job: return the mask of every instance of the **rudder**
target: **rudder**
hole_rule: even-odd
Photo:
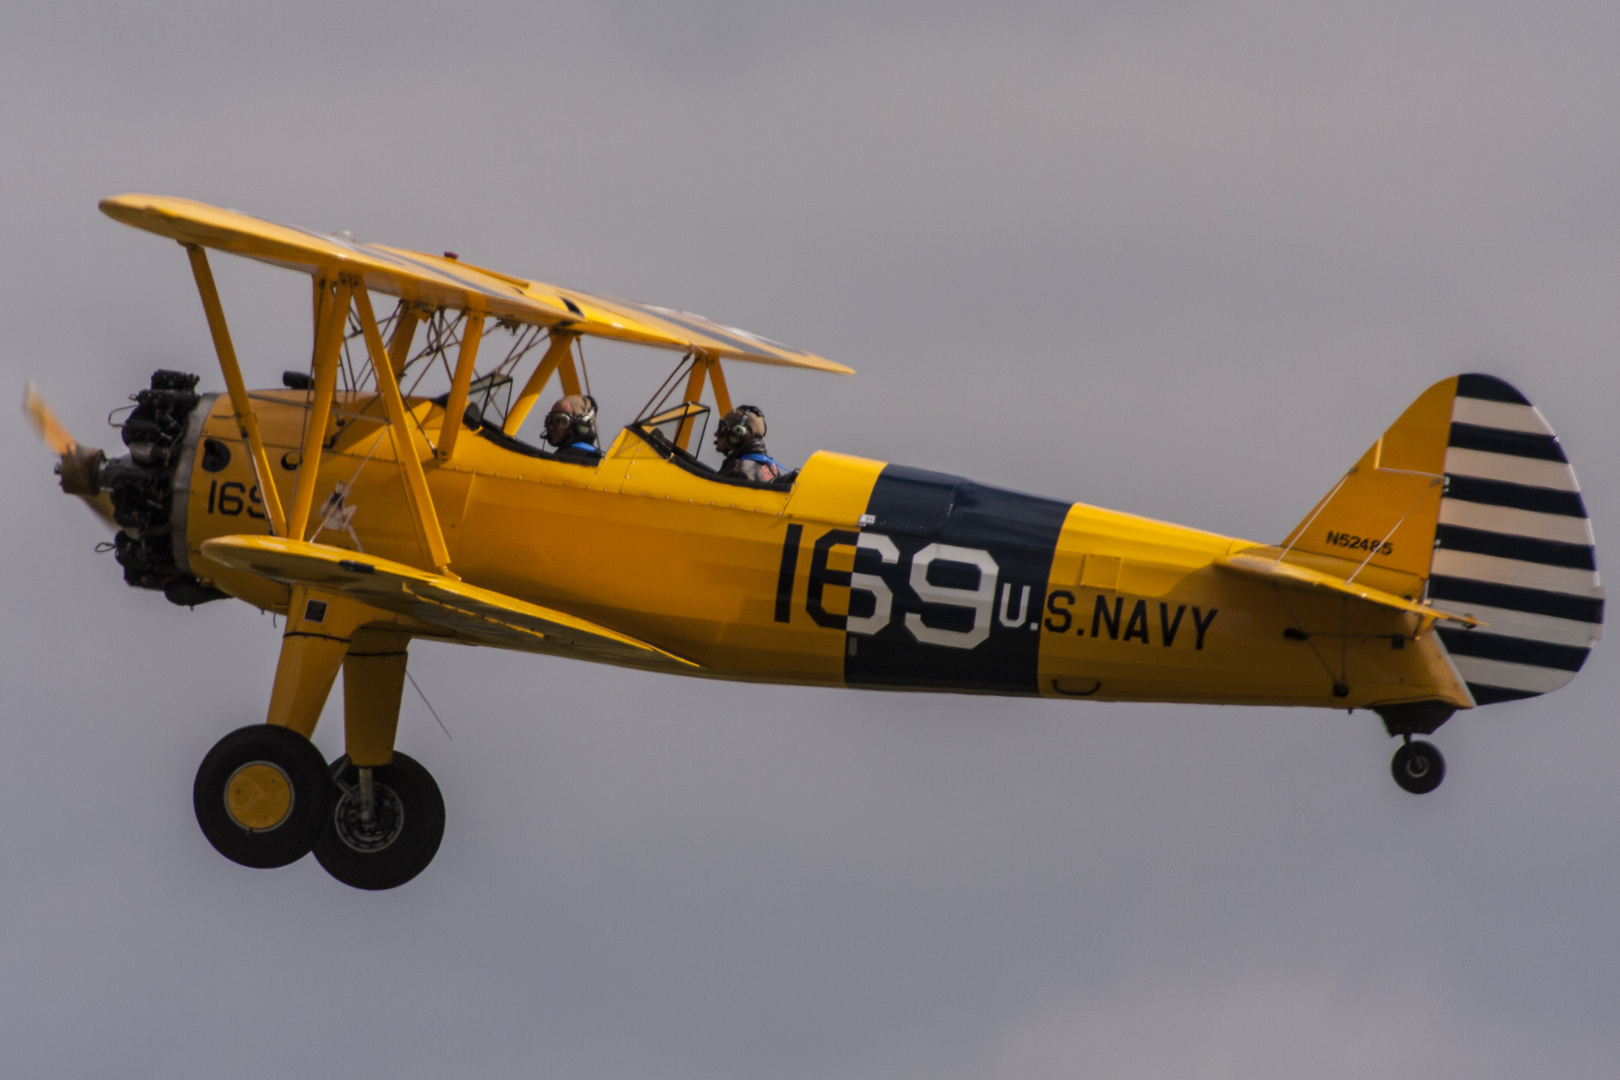
[[[1436,607],[1475,616],[1489,625],[1471,631],[1438,630],[1458,672],[1480,705],[1535,696],[1556,689],[1571,680],[1600,636],[1604,604],[1590,524],[1576,479],[1552,427],[1530,401],[1505,381],[1483,374],[1458,376],[1445,464],[1446,482],[1440,510],[1427,596]]]

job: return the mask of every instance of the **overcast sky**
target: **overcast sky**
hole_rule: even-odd
[[[409,694],[399,744],[435,772],[449,805],[444,848],[419,880],[381,896],[337,885],[310,858],[279,872],[243,870],[213,853],[191,817],[191,777],[218,736],[263,717],[280,639],[269,618],[234,601],[188,611],[123,585],[98,522],[55,489],[50,460],[14,410],[4,443],[6,617],[0,621],[0,1073],[36,1077],[760,1077],[829,1080],[1612,1076],[1620,1053],[1620,681],[1607,646],[1558,694],[1458,716],[1436,735],[1451,770],[1437,794],[1415,799],[1389,779],[1390,741],[1369,713],[1094,704],[719,685],[485,650],[418,644],[410,666],[454,738]],[[1457,370],[1506,376],[1546,412],[1582,479],[1605,567],[1620,529],[1620,7],[1583,3],[838,3],[370,4],[58,4],[13,0],[0,7],[0,389],[15,402],[33,377],[84,443],[117,446],[103,418],[162,365],[220,379],[182,253],[98,214],[97,199],[127,190],[172,194],[710,315],[855,366],[855,379],[732,369],[732,393],[768,409],[776,457],[844,450],[1268,541],[1281,537],[1419,391]],[[308,363],[308,291],[303,277],[215,258],[250,383]],[[595,351],[607,422],[626,421],[666,369],[663,353]],[[341,716],[329,709],[316,742],[340,753]]]

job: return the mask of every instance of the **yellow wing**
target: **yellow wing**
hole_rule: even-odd
[[[233,535],[207,540],[200,547],[205,556],[231,568],[290,585],[303,585],[337,593],[390,612],[411,617],[475,643],[531,650],[542,642],[593,659],[643,664],[659,661],[690,669],[699,666],[661,649],[587,620],[402,564],[335,547],[266,536]]]
[[[358,242],[345,234],[325,234],[182,198],[127,193],[101,201],[100,209],[115,220],[191,245],[217,249],[315,275],[349,274],[361,279],[369,290],[436,307],[479,310],[487,315],[633,343],[684,350],[699,350],[715,357],[852,375],[846,366],[689,313],[554,286],[407,249]]]

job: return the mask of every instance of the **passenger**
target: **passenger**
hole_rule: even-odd
[[[545,418],[545,439],[552,446],[558,448],[559,456],[601,456],[601,452],[595,443],[597,406],[594,398],[587,395],[570,395],[557,400]]]
[[[725,415],[715,435],[714,446],[725,458],[719,470],[719,475],[739,477],[753,482],[766,483],[776,480],[783,472],[780,464],[768,456],[764,440],[766,424],[763,412],[753,405],[742,405]]]

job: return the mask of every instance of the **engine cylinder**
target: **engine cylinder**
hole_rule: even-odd
[[[187,449],[186,438],[191,416],[202,399],[196,392],[197,375],[161,369],[153,373],[150,386],[134,395],[135,408],[122,424],[122,438],[130,453],[101,464],[93,483],[109,493],[120,530],[114,541],[115,556],[124,570],[125,582],[134,587],[162,590],[170,601],[188,607],[227,595],[205,585],[177,563],[172,536],[176,475]]]

